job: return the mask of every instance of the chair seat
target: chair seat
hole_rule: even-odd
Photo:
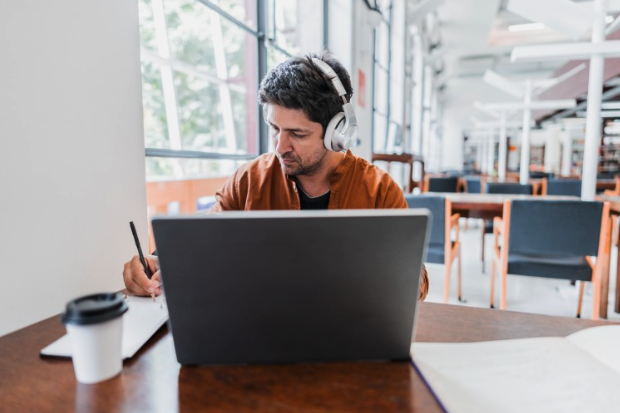
[[[429,243],[427,251],[427,255],[426,262],[430,263],[445,264],[445,247],[443,243]],[[452,246],[453,248],[456,242],[452,241]]]
[[[508,274],[533,276],[546,278],[563,279],[585,281],[591,281],[592,277],[592,270],[584,256],[554,256],[531,254],[525,254],[509,253],[508,260]]]

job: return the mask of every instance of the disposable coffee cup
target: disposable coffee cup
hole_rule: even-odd
[[[81,297],[69,302],[62,317],[62,321],[65,325],[71,342],[74,371],[79,382],[89,384],[99,382],[114,377],[122,371],[122,316],[129,309],[121,294],[115,293],[101,293]]]

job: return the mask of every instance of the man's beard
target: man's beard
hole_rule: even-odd
[[[308,162],[302,162],[300,157],[287,153],[281,156],[277,155],[285,172],[289,175],[293,176],[306,175],[311,175],[321,168],[325,157],[328,151],[324,150],[319,154],[313,154],[314,155]],[[284,164],[284,160],[294,161],[289,165]]]

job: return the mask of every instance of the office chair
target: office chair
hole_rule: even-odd
[[[479,176],[466,176],[465,179],[465,189],[467,193],[481,193],[482,191],[482,186],[481,177]]]
[[[458,220],[461,214],[452,214],[451,201],[445,197],[422,195],[406,195],[405,198],[408,204],[409,208],[422,208],[429,209],[432,214],[431,234],[427,251],[426,262],[442,264],[445,266],[444,295],[444,303],[448,302],[450,287],[450,276],[452,263],[458,258],[457,269],[457,282],[458,300],[462,302],[461,283],[461,261]],[[455,233],[454,242],[452,239],[452,230],[455,229]]]
[[[455,193],[457,192],[458,184],[458,176],[452,176],[450,177],[430,177],[424,180],[425,187],[424,188],[424,192],[434,192]]]
[[[542,195],[548,195],[571,196],[581,197],[582,181],[573,179],[543,179],[542,186]]]
[[[496,268],[499,270],[501,283],[500,302],[500,309],[507,309],[506,287],[508,274],[522,275],[579,281],[580,287],[577,311],[577,318],[581,316],[582,302],[585,282],[589,281],[593,283],[593,319],[598,319],[600,300],[600,281],[609,252],[606,244],[610,229],[609,204],[600,202],[528,200],[514,200],[505,202],[503,220],[498,217],[494,219],[494,253],[491,280],[490,307],[494,308],[494,285]],[[500,235],[503,243],[500,249],[499,242]],[[595,265],[592,261],[593,256],[597,256]]]
[[[487,182],[485,186],[486,189],[486,193],[495,194],[514,194],[533,195],[533,186],[530,184],[523,185],[515,182]],[[487,219],[484,224],[481,238],[482,248],[481,256],[482,264],[482,271],[484,274],[485,246],[485,235],[493,233],[493,221]]]

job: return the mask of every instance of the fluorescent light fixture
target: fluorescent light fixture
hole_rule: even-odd
[[[505,122],[503,125],[501,122],[493,121],[483,121],[479,122],[473,122],[476,129],[498,129],[502,127],[509,129],[522,127],[522,122],[516,122],[514,121],[510,122]]]
[[[522,98],[524,95],[524,88],[516,84],[510,80],[503,76],[502,76],[490,69],[486,69],[483,79],[487,84],[491,85],[504,92],[514,97],[518,98]]]
[[[602,118],[620,118],[620,110],[616,110],[614,111],[604,111],[600,112],[599,116]],[[578,117],[587,117],[587,112],[585,111],[579,111],[576,113]]]
[[[482,104],[480,106],[485,109],[490,111],[527,110],[567,109],[576,107],[576,101],[571,99],[566,99],[564,100],[551,100],[533,101],[527,105],[522,102],[502,102]]]
[[[508,26],[508,31],[513,32],[519,32],[532,31],[545,29],[546,27],[544,24],[540,23],[528,23],[524,24],[512,25]]]
[[[511,56],[511,62],[522,61],[520,62],[534,61],[536,62],[558,60],[558,59],[573,60],[588,59],[594,54],[598,54],[602,55],[606,58],[615,57],[620,57],[620,41],[615,40],[598,43],[584,42],[578,42],[562,44],[556,44],[514,47]]]
[[[510,0],[507,5],[507,9],[512,12],[534,22],[541,23],[553,30],[564,34],[576,40],[580,39],[583,35],[589,32],[596,17],[594,10],[569,0]]]
[[[603,102],[601,106],[601,109],[608,110],[620,110],[620,102]]]

